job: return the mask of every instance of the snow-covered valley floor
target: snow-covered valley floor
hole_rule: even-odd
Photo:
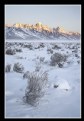
[[[70,118],[74,117],[79,118],[81,115],[81,67],[80,69],[81,61],[81,50],[80,43],[53,43],[46,43],[48,42],[43,43],[39,42],[33,43],[24,42],[26,43],[20,42],[6,42],[5,45],[5,51],[8,49],[10,48],[14,50],[15,49],[19,49],[22,51],[15,51],[17,52],[13,55],[8,54],[5,52],[5,66],[6,68],[7,64],[11,64],[11,68],[10,72],[5,72],[5,117],[8,118],[14,117],[14,118],[18,117],[25,118],[45,118],[43,117],[48,118],[50,117],[55,118]],[[25,90],[27,86],[28,81],[27,79],[23,79],[23,74],[27,71],[33,72],[39,65],[41,69],[38,71],[47,71],[48,75],[48,80],[47,85],[45,89],[45,93],[43,97],[39,99],[39,104],[36,106],[32,106],[28,104],[23,101],[23,98],[25,94]],[[64,54],[67,56],[67,60],[63,63],[63,67],[59,67],[58,65],[53,66],[50,64],[51,60],[51,56],[55,53],[59,53]],[[17,63],[18,62],[24,66],[24,70],[23,73],[18,73],[13,70],[13,67],[15,63]],[[54,86],[58,85],[58,87]]]

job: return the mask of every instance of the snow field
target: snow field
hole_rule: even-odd
[[[80,61],[81,54],[80,53],[80,43],[56,43],[60,48],[61,49],[52,49],[52,47],[55,43],[44,43],[44,47],[41,47],[37,49],[34,48],[37,47],[38,47],[40,43],[38,42],[36,43],[31,43],[32,47],[32,49],[26,48],[17,43],[17,44],[11,43],[14,45],[9,45],[12,49],[15,48],[21,48],[22,50],[22,52],[16,52],[16,54],[14,55],[9,55],[5,54],[6,62],[5,60],[5,65],[10,64],[12,65],[11,70],[11,72],[7,73],[5,73],[5,98],[6,96],[5,105],[5,116],[8,117],[23,117],[27,118],[34,117],[54,117],[52,118],[59,117],[80,117],[80,101],[81,103],[80,96],[80,88],[81,90],[80,83],[81,85],[80,76],[80,63],[76,62],[79,61]],[[39,101],[39,105],[36,107],[32,107],[31,105],[23,103],[23,97],[25,94],[25,90],[27,86],[28,82],[28,80],[27,79],[23,79],[23,74],[25,73],[18,73],[13,71],[13,67],[16,62],[17,64],[17,62],[21,63],[24,67],[24,72],[28,71],[33,72],[31,71],[35,71],[36,66],[41,66],[41,70],[43,71],[47,71],[48,75],[48,82],[47,86],[45,90],[45,94]],[[50,63],[50,58],[53,53],[58,52],[62,54],[67,54],[68,56],[67,61],[64,63],[63,68],[59,68],[58,66],[51,66]],[[49,48],[53,50],[53,52],[52,54],[47,51],[48,47]],[[45,58],[43,62],[40,62],[40,57],[44,57]],[[76,52],[72,52],[73,50],[77,50]],[[75,54],[78,54],[78,57],[75,56]],[[10,42],[7,43],[10,44]],[[28,44],[30,43],[25,43]]]

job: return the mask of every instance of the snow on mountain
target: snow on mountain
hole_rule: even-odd
[[[43,39],[52,40],[50,39],[54,40],[61,39],[76,40],[80,40],[80,34],[76,32],[69,32],[65,31],[62,27],[52,28],[51,28],[46,25],[44,25],[40,22],[36,23],[35,25],[25,24],[16,23],[16,24],[9,26],[11,25],[7,25],[5,26],[6,30],[5,28],[5,33],[6,39],[27,39],[31,40],[35,39],[33,40],[37,39],[36,40],[40,39],[41,40]]]

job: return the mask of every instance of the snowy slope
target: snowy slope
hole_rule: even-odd
[[[5,38],[8,39],[21,39],[26,40],[24,39],[31,40],[63,40],[61,39],[68,40],[80,40],[80,34],[74,33],[75,32],[69,33],[63,33],[59,31],[57,32],[58,31],[54,32],[55,31],[51,32],[45,30],[43,31],[44,30],[40,31],[36,30],[32,28],[33,29],[26,28],[22,28],[10,27],[6,27],[5,30]]]
[[[11,47],[13,49],[18,48],[22,49],[22,52],[16,52],[16,54],[14,55],[9,55],[5,54],[6,61],[5,62],[5,67],[7,64],[11,64],[12,65],[11,70],[11,72],[7,73],[5,73],[5,94],[6,98],[5,103],[5,116],[8,117],[22,117],[26,118],[35,117],[43,117],[47,118],[48,117],[59,118],[65,117],[63,118],[70,117],[80,117],[80,111],[81,107],[80,102],[81,104],[80,95],[81,84],[80,79],[80,63],[77,62],[80,61],[81,53],[80,47],[80,43],[56,43],[60,48],[58,49],[56,48],[52,49],[54,47],[55,43],[43,43],[44,44],[43,48],[42,45],[40,46],[41,43],[13,43],[7,42],[6,45],[6,49],[7,49]],[[45,91],[45,95],[39,100],[39,105],[38,105],[35,107],[32,106],[23,102],[23,97],[25,94],[25,90],[27,86],[27,79],[23,79],[23,73],[18,73],[13,71],[13,64],[17,62],[21,63],[24,67],[24,72],[29,71],[31,72],[35,70],[37,64],[41,66],[41,70],[49,72],[48,73],[48,83]],[[62,54],[66,54],[68,55],[68,59],[67,60],[64,64],[63,68],[59,68],[58,66],[51,66],[50,63],[50,58],[52,54],[47,51],[47,49],[51,49],[53,50],[53,53],[58,52]],[[44,62],[40,62],[40,57],[45,57]],[[32,49],[30,49],[28,45],[32,45]],[[56,85],[58,85],[57,89],[53,87]]]

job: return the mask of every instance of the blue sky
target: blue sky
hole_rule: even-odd
[[[5,23],[8,24],[22,23],[31,24],[35,24],[39,22],[40,22],[45,25],[47,25],[52,28],[53,27],[57,28],[55,27],[59,26],[65,28],[65,30],[72,31],[80,32],[81,22],[81,6],[79,5],[51,5],[48,6],[44,5],[5,5]]]

